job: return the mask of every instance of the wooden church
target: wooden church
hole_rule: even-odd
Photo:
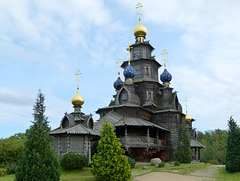
[[[153,48],[149,42],[145,40],[147,33],[147,29],[142,25],[139,12],[139,23],[134,29],[135,42],[128,47],[129,56],[127,61],[122,62],[121,66],[124,70],[123,72],[125,79],[123,82],[120,77],[120,69],[118,72],[118,77],[113,85],[116,91],[114,99],[108,106],[98,109],[97,112],[100,116],[100,119],[94,123],[93,119],[91,115],[86,115],[80,111],[84,102],[83,98],[79,95],[79,87],[77,93],[72,99],[72,103],[74,106],[74,112],[65,114],[60,123],[60,127],[50,132],[54,137],[53,145],[60,157],[68,152],[80,153],[89,157],[91,161],[91,156],[96,150],[97,141],[100,137],[98,132],[102,130],[102,123],[106,120],[114,126],[115,132],[127,154],[138,161],[150,161],[151,158],[159,158],[164,161],[172,161],[175,151],[176,151],[182,124],[186,124],[190,134],[192,154],[192,160],[200,161],[200,149],[205,147],[196,140],[196,133],[192,126],[193,119],[187,114],[184,114],[176,92],[169,86],[173,76],[168,72],[166,65],[166,55],[168,52],[164,49],[162,54],[165,62],[162,74],[158,76],[158,69],[162,67],[152,54]],[[139,11],[141,6],[138,4]]]

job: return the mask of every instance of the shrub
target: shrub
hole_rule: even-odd
[[[5,170],[6,168],[6,173],[9,174],[15,174],[16,165],[14,163],[10,164],[8,163],[4,165]]]
[[[175,161],[174,164],[176,166],[180,166],[180,162],[179,161]]]
[[[131,178],[131,167],[129,163],[128,162],[128,158],[124,155],[125,151],[121,148],[121,144],[116,136],[114,132],[113,127],[109,122],[105,121],[105,123],[103,123],[103,129],[100,133],[100,137],[101,137],[98,143],[97,151],[94,155],[92,159],[92,169],[91,171],[93,175],[97,178],[97,180],[121,181],[125,181]]]
[[[88,158],[84,155],[73,153],[68,153],[64,155],[61,161],[61,165],[63,169],[67,170],[82,169],[82,168],[87,166],[88,164]]]
[[[130,157],[128,157],[128,161],[132,169],[133,168],[134,168],[136,164],[136,163],[135,159],[134,159]]]
[[[158,167],[160,167],[160,168],[165,166],[165,162],[160,162],[162,163],[159,163]]]
[[[0,169],[0,177],[3,176],[7,175],[6,174],[6,169]]]

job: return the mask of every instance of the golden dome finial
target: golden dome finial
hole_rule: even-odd
[[[141,14],[141,10],[140,8],[144,6],[140,3],[138,3],[136,7],[136,9],[139,9],[138,16],[139,14],[139,22],[137,26],[135,27],[133,31],[135,36],[137,40],[137,41],[144,42],[144,40],[147,34],[147,28],[142,25],[140,16]]]
[[[79,75],[83,73],[80,73],[79,69],[78,68],[77,74],[75,74],[77,77],[77,94],[71,99],[73,100],[71,100],[73,105],[75,106],[79,106],[83,105],[84,101],[83,97],[79,94]]]
[[[186,114],[185,119],[187,122],[191,122],[192,118],[188,115],[187,110],[187,102],[190,101],[186,98],[184,99],[186,110]]]
[[[164,52],[160,54],[165,56],[163,57],[164,63],[164,69],[166,69],[166,60],[167,62],[166,57],[165,55],[169,53],[164,49],[163,51]]]

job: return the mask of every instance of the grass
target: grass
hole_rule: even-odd
[[[137,164],[133,170],[132,168],[132,173],[133,177],[140,176],[148,173],[155,172],[161,172],[176,173],[184,175],[187,175],[194,172],[194,171],[199,170],[205,169],[210,166],[209,164],[205,164],[201,163],[193,164],[190,163],[186,164],[181,164],[180,166],[176,166],[173,164],[167,164],[165,167],[159,168],[150,164]],[[147,170],[143,170],[142,168],[143,166],[147,166],[148,168]]]
[[[177,174],[188,175],[198,170],[202,170],[206,169],[210,166],[212,166],[210,164],[198,163],[196,164],[182,164],[179,166],[174,166],[174,164],[167,164],[165,167],[161,168],[156,167],[149,164],[137,164],[132,170],[132,179],[133,181],[135,177],[143,175],[148,173],[155,172],[164,172],[173,173]],[[62,170],[61,179],[61,181],[97,181],[91,173],[91,168],[87,167],[80,170],[66,171]],[[230,173],[225,170],[225,167],[220,167],[218,173],[216,176],[216,180],[221,181],[235,181],[240,180],[240,172],[236,173]],[[5,175],[7,176],[0,177],[0,181],[13,181],[15,177],[14,175]],[[143,171],[142,167],[147,165],[148,169],[144,170]]]
[[[225,169],[225,167],[222,167],[221,169],[220,167],[216,180],[223,181],[233,181],[237,180],[239,181],[240,179],[240,172],[234,173],[227,172]]]

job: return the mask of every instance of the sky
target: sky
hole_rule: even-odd
[[[77,81],[75,74],[79,68],[82,73],[80,80],[80,94],[85,100],[82,110],[85,114],[93,114],[95,122],[99,117],[96,113],[97,109],[108,105],[113,98],[115,91],[112,84],[117,78],[117,58],[126,61],[128,56],[126,47],[136,41],[132,31],[138,22],[136,5],[139,1],[119,0],[43,0],[39,1],[25,0],[0,0],[0,138],[6,138],[17,133],[23,133],[31,125],[34,102],[39,89],[45,96],[46,115],[52,129],[58,127],[65,112],[69,113],[73,111],[71,99],[76,93]],[[163,58],[161,54],[164,48],[168,51],[167,62],[167,67],[173,78],[170,85],[178,94],[179,100],[185,110],[183,101],[186,96],[189,100],[188,105],[188,114],[196,120],[192,125],[200,131],[219,129],[228,129],[227,122],[231,116],[240,124],[240,37],[240,1],[234,0],[229,1],[223,0],[170,0],[166,1],[160,0],[142,0],[143,7],[141,19],[148,32],[146,40],[150,40],[151,45],[155,48],[153,54],[158,62],[163,65]],[[159,76],[163,71],[163,66],[159,70]],[[121,78],[123,78],[121,69]]]

